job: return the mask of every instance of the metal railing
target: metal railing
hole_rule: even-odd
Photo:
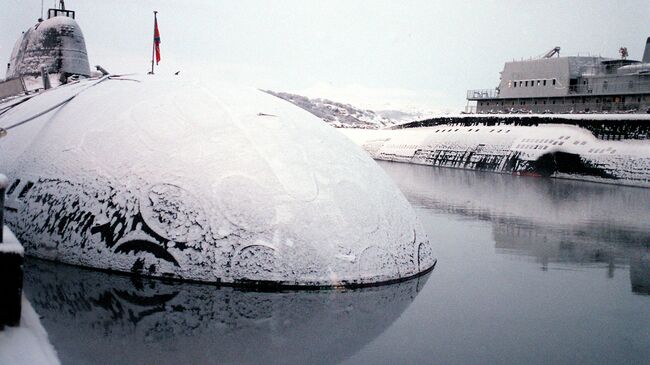
[[[640,81],[630,80],[630,81],[606,83],[607,84],[601,84],[573,85],[569,86],[569,93],[572,94],[584,95],[601,94],[627,94],[646,93],[650,92],[650,81]]]
[[[473,90],[468,90],[467,93],[467,99],[470,100],[488,99],[495,98],[499,96],[499,91],[496,89],[477,89]]]
[[[48,19],[53,18],[51,17],[62,16],[69,17],[73,19],[75,19],[75,11],[62,9],[48,9]]]

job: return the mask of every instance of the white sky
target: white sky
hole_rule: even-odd
[[[159,10],[162,61],[157,73],[170,73],[179,70],[185,75],[193,75],[208,69],[209,73],[227,82],[238,82],[261,88],[301,93],[378,109],[460,110],[465,104],[466,89],[496,87],[505,60],[538,56],[557,45],[561,46],[563,55],[595,53],[616,58],[619,47],[627,45],[631,59],[641,59],[646,38],[650,35],[650,0],[520,0],[444,1],[428,0],[398,1],[302,0],[264,1],[164,0],[112,1],[66,0],[67,9],[77,10],[77,19],[85,35],[91,65],[100,64],[112,72],[147,72],[150,63],[153,21],[152,10]],[[3,0],[0,15],[0,59],[8,61],[11,50],[20,33],[33,24],[40,14],[41,0]],[[52,7],[55,0],[45,0],[45,8]]]

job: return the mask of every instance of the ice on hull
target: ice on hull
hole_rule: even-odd
[[[435,262],[429,242],[412,208],[389,178],[363,151],[310,114],[263,92],[153,76],[86,80],[49,90],[15,107],[0,117],[2,127],[31,117],[73,96],[69,102],[13,130],[0,141],[0,168],[12,181],[7,198],[7,221],[25,245],[28,254],[72,264],[156,276],[225,283],[312,286],[359,285],[398,280],[430,269]]]
[[[650,187],[650,144],[647,139],[602,140],[596,137],[591,130],[576,125],[558,124],[550,119],[547,124],[522,125],[512,118],[504,118],[490,123],[478,121],[466,122],[464,117],[450,118],[450,122],[432,126],[387,130],[360,130],[340,129],[343,133],[365,149],[375,159],[435,166],[489,171],[512,174],[549,176],[630,185]],[[612,120],[602,122],[602,129],[608,126],[614,130],[624,130],[626,125]],[[650,119],[639,119],[638,125],[646,129]],[[594,117],[594,124],[598,123],[598,117]],[[582,116],[587,119],[593,116]],[[636,138],[647,138],[640,135]]]

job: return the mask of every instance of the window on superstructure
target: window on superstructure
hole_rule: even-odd
[[[514,88],[518,87],[517,86],[517,81],[515,81],[513,85]]]
[[[540,86],[541,82],[540,80],[537,80],[537,86]]]
[[[556,85],[556,79],[553,79],[552,81],[552,85]]]
[[[546,78],[544,81],[543,79],[543,86],[546,86],[547,82]]]
[[[528,81],[525,81],[525,86],[528,87]]]

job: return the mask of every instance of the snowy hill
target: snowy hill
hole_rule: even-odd
[[[394,110],[382,111],[374,111],[366,109],[361,109],[351,105],[320,98],[309,98],[304,96],[283,92],[277,92],[269,90],[264,90],[265,92],[290,102],[306,110],[315,115],[334,127],[341,128],[352,128],[375,129],[402,123],[419,119],[419,115]]]

